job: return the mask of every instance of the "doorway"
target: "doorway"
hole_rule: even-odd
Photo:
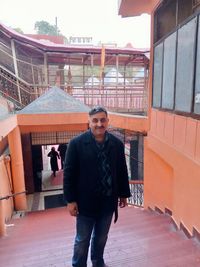
[[[63,172],[61,160],[60,154],[59,149],[58,151],[59,146],[58,144],[55,144],[51,145],[41,145],[42,153],[43,169],[41,174],[42,176],[42,186],[41,191],[49,191],[58,190],[62,189],[63,181]],[[47,155],[51,152],[51,148],[54,147],[55,149],[55,153],[56,151],[60,158],[60,160],[58,157],[57,160],[58,169],[59,170],[55,171],[55,177],[51,168],[51,162],[50,164],[51,158]]]
[[[64,159],[65,151],[63,156],[63,145],[65,146],[74,137],[83,132],[81,131],[67,131],[65,132],[37,132],[31,133],[30,138],[31,147],[32,155],[32,163],[33,169],[32,173],[34,186],[33,194],[28,196],[29,200],[29,210],[33,211],[46,209],[49,206],[46,200],[47,199],[51,201],[51,203],[55,204],[55,202],[62,204],[60,200],[63,193],[63,164]],[[50,157],[48,157],[48,153],[50,152],[52,147],[55,147],[55,151],[60,155],[61,159],[57,158],[58,166],[58,171],[57,169],[54,177],[51,167],[50,161]],[[27,167],[27,171],[29,169],[30,174],[30,163]],[[55,200],[54,196],[59,198]]]

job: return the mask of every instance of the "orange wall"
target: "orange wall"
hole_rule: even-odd
[[[88,123],[84,123],[86,124],[82,124],[78,125],[79,124],[73,125],[72,124],[66,125],[68,124],[64,125],[38,125],[30,126],[28,125],[24,126],[20,126],[20,131],[23,135],[23,133],[38,132],[44,132],[61,131],[80,131],[88,129]]]
[[[9,133],[8,137],[10,153],[11,161],[12,178],[13,188],[13,193],[20,193],[25,191],[24,170],[23,162],[22,149],[21,136],[20,131],[18,125],[13,131]],[[17,195],[14,197],[14,201],[15,209],[18,210],[26,210],[27,207],[26,196],[25,194],[19,194],[21,195]]]
[[[164,211],[166,207],[172,211],[172,217],[179,228],[181,221],[191,235],[194,227],[200,233],[200,214],[199,210],[200,196],[199,192],[200,184],[200,121],[195,119],[153,109],[150,109],[149,115],[150,123],[150,131],[145,139],[144,156],[144,195],[145,207],[157,207]],[[153,43],[153,13],[156,7],[161,1],[159,0],[154,0],[146,2],[146,0],[122,0],[120,12],[121,16],[126,16],[128,11],[128,16],[136,16],[147,11],[151,2],[150,12],[151,16],[151,42],[150,65],[150,79],[149,83],[150,87],[149,98],[151,102],[152,89]]]
[[[0,196],[3,197],[10,195],[12,192],[12,186],[10,178],[11,178],[10,165],[10,159],[9,157],[1,156],[0,159]],[[0,235],[5,234],[5,223],[11,218],[13,210],[13,199],[11,198],[8,199],[0,201]]]
[[[87,129],[88,125],[87,126],[88,120],[88,113],[64,113],[62,114],[44,114],[22,115],[17,115],[17,122],[22,132],[41,131],[50,131],[57,130],[55,131],[76,130],[83,130]],[[147,117],[119,114],[109,113],[109,124],[115,127],[141,132],[147,132],[149,126]]]
[[[137,1],[129,0],[121,0],[121,3],[119,7],[119,14],[123,16],[123,17],[134,16],[141,15],[143,13],[149,13],[151,12],[152,4],[153,0],[140,0],[136,2]]]
[[[88,117],[87,113],[63,113],[59,114],[18,114],[17,117],[17,124],[20,125],[30,125],[34,126],[35,125],[57,125],[78,124],[84,124],[88,121]]]
[[[156,203],[157,207],[164,212],[166,208],[172,211],[173,209],[173,193],[172,191],[174,179],[173,174],[173,168],[168,164],[157,154],[147,146],[147,140],[145,140],[144,159],[144,167],[145,165],[144,172],[145,182],[144,193],[145,197],[144,202],[145,209],[149,207],[154,208]]]
[[[199,192],[200,184],[200,121],[187,117],[177,115],[152,109],[151,120],[151,128],[146,141],[145,150],[145,207],[149,206],[153,208],[156,206],[160,208],[164,211],[164,208],[169,208],[172,212],[175,223],[176,221],[178,228],[181,222],[192,235],[193,227],[200,231],[200,214],[199,210],[200,196]],[[156,183],[159,188],[157,191]]]
[[[9,157],[1,156],[0,159],[0,196],[3,197],[10,195],[12,193],[11,189],[12,185],[11,168],[10,163],[10,159]],[[2,153],[6,147],[8,143],[8,134],[16,127],[17,123],[16,117],[17,116],[13,115],[3,120],[1,120],[0,125],[0,152]],[[9,199],[0,201],[0,236],[5,234],[6,231],[5,224],[11,217],[13,212],[13,200],[14,199],[10,198]]]
[[[137,116],[126,114],[119,114],[109,113],[109,124],[113,126],[114,127],[120,128],[128,130],[132,130],[132,131],[145,133],[148,131],[149,127],[149,122],[147,117],[143,116]]]
[[[17,123],[17,116],[15,115],[11,115],[11,116],[5,119],[0,121],[0,140],[5,137],[16,127]]]
[[[150,14],[151,12],[158,3],[162,1],[163,0],[121,0],[119,6],[119,15],[121,15],[123,17],[129,17],[138,16],[144,13],[146,13]]]
[[[0,155],[3,153],[8,145],[8,142],[7,137],[3,137],[0,142]]]

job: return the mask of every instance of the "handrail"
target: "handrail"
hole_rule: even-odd
[[[139,163],[143,164],[144,162],[139,160],[136,158],[132,156],[127,153],[125,153],[125,156],[127,156],[136,161]]]
[[[129,180],[129,184],[144,184],[144,181],[142,180]]]
[[[0,197],[0,200],[8,200],[8,199],[16,196],[17,195],[24,194],[27,192],[25,191],[21,191],[23,192],[19,192],[12,194],[2,197]]]

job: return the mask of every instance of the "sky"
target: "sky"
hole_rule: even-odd
[[[25,33],[33,34],[36,33],[34,29],[35,22],[44,20],[48,22],[52,25],[56,25],[56,17],[57,19],[57,25],[61,33],[68,38],[69,37],[92,37],[93,43],[96,44],[100,42],[103,43],[116,43],[120,47],[124,47],[127,43],[131,43],[136,48],[149,48],[150,44],[150,16],[146,14],[136,17],[122,18],[118,13],[118,0],[59,0],[55,1],[43,0],[36,0],[32,1],[22,0],[7,0],[1,2],[1,9],[0,22],[9,27],[16,28],[20,28]]]

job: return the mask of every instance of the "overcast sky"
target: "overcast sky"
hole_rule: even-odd
[[[58,1],[36,0],[33,1],[29,0],[5,0],[1,2],[1,9],[0,22],[9,27],[22,29],[24,33],[35,33],[34,29],[34,25],[36,21],[44,20],[55,26],[56,16],[57,18],[57,24],[60,31],[64,36],[68,37],[72,36],[77,37],[92,37],[95,44],[99,42],[106,43],[111,42],[116,43],[120,46],[124,46],[130,42],[136,48],[148,48],[150,45],[150,17],[146,14],[133,18],[122,18],[118,14],[118,0],[56,0]]]

